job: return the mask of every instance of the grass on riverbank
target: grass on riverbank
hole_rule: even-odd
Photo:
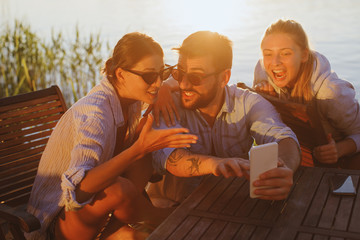
[[[69,106],[87,93],[101,78],[100,73],[104,58],[103,54],[104,50],[110,50],[107,43],[106,48],[100,38],[100,34],[91,34],[87,37],[82,37],[77,26],[75,29],[73,40],[70,41],[65,39],[62,32],[56,32],[52,31],[50,40],[41,39],[32,30],[30,26],[15,20],[14,26],[7,26],[1,30],[0,39],[0,98],[19,94],[45,88],[55,84],[60,87]]]

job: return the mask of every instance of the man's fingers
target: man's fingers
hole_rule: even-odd
[[[165,123],[169,128],[172,124],[171,120],[169,116],[171,116],[171,112],[170,114],[167,110],[161,110],[162,115]]]
[[[160,112],[159,108],[155,107],[157,108],[153,108],[153,114],[155,122],[157,126],[160,126]]]
[[[277,168],[271,169],[261,174],[260,174],[259,178],[262,179],[282,178],[292,178],[293,173],[291,169],[284,167],[279,167]]]
[[[226,162],[229,164],[227,165],[230,172],[231,170],[234,174],[234,176],[242,177],[243,175],[243,171],[241,165],[242,164],[238,161],[234,160]]]
[[[261,188],[255,189],[255,194],[269,196],[284,195],[288,193],[289,192],[289,188],[279,187],[273,187],[269,188]]]
[[[166,106],[169,118],[169,123],[174,126],[175,124],[175,117],[174,119],[175,114],[172,107],[169,105]]]
[[[173,109],[177,120],[180,120],[180,116],[178,110],[173,101],[171,103],[172,109]]]

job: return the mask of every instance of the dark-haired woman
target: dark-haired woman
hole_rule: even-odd
[[[169,76],[169,70],[164,69],[163,52],[159,44],[147,35],[139,33],[128,33],[120,39],[114,49],[112,57],[106,61],[103,71],[105,78],[66,112],[57,125],[51,136],[41,159],[27,210],[41,221],[41,229],[28,235],[27,239],[93,239],[103,230],[102,238],[122,235],[127,238],[137,238],[136,234],[127,227],[126,223],[142,222],[157,225],[168,215],[167,209],[157,209],[141,194],[153,171],[151,160],[148,153],[166,147],[184,147],[196,141],[196,137],[189,134],[178,134],[189,131],[186,129],[152,130],[153,117],[149,114],[139,125],[143,103],[152,104],[156,99],[161,82]]]

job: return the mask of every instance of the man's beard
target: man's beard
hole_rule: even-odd
[[[220,89],[220,85],[218,81],[214,81],[211,88],[207,94],[206,95],[202,94],[200,94],[196,91],[189,89],[189,91],[192,91],[198,94],[199,97],[193,102],[192,101],[191,105],[185,103],[183,99],[181,98],[181,101],[182,107],[187,109],[192,110],[199,109],[207,107],[210,103],[215,97],[219,87]],[[181,95],[182,97],[182,91],[184,90],[181,90]]]

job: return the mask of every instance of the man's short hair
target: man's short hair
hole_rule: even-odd
[[[188,36],[183,42],[181,46],[177,48],[172,48],[175,50],[181,55],[192,58],[195,57],[201,57],[207,55],[213,56],[214,65],[217,71],[227,69],[231,69],[232,65],[232,60],[233,56],[232,49],[232,41],[227,38],[227,37],[216,32],[206,31],[198,31]]]

